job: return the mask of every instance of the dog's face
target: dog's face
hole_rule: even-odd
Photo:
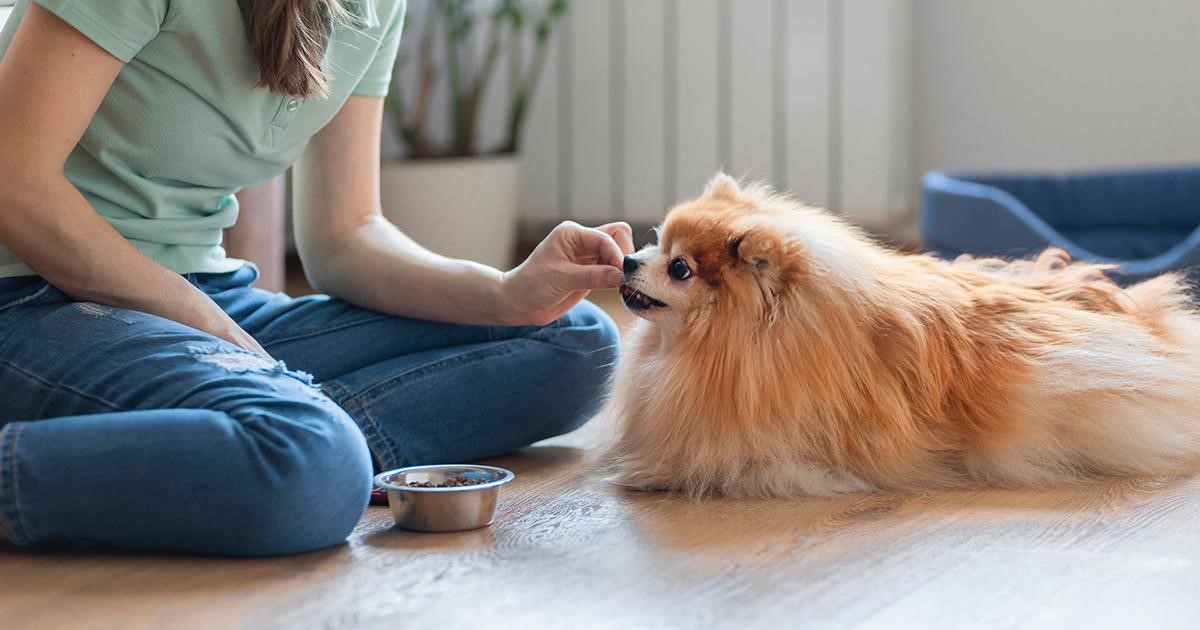
[[[638,316],[671,331],[686,326],[699,315],[744,314],[749,310],[761,314],[781,290],[791,248],[781,234],[771,227],[769,212],[760,206],[760,199],[753,194],[744,193],[729,175],[720,174],[713,178],[702,196],[673,208],[663,225],[658,244],[644,248],[626,259],[626,281],[620,290],[625,305]]]
[[[712,288],[704,286],[704,281],[698,277],[699,264],[694,253],[690,252],[684,243],[670,243],[665,239],[665,229],[660,244],[644,248],[635,254],[626,258],[625,269],[625,283],[620,290],[625,306],[638,316],[651,321],[666,324],[677,321],[707,299]]]

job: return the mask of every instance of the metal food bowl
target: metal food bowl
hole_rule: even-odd
[[[449,464],[406,467],[382,472],[374,478],[376,487],[386,491],[391,512],[397,526],[408,530],[428,532],[447,532],[477,529],[491,524],[494,518],[500,488],[515,478],[514,473],[504,468],[465,464]],[[455,476],[485,482],[474,485],[450,487],[411,487],[410,482],[442,483]]]

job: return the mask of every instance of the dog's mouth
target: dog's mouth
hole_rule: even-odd
[[[660,307],[666,307],[666,304],[635,289],[624,283],[620,288],[622,300],[626,306],[632,310],[645,310]]]

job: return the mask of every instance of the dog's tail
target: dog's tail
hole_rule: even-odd
[[[1073,323],[1074,333],[1040,349],[1033,361],[1037,368],[1034,381],[1025,393],[1034,425],[1049,433],[1031,434],[1019,450],[1020,456],[992,462],[1004,468],[1003,478],[1032,482],[1056,481],[1086,472],[1166,474],[1200,458],[1200,315],[1186,279],[1179,274],[1167,274],[1123,288],[1106,275],[1112,267],[1072,261],[1063,250],[1050,249],[1035,259],[1001,264],[993,260],[971,261],[980,268],[1078,309],[1076,316],[1061,310]]]
[[[1175,273],[1167,273],[1126,288],[1126,294],[1134,305],[1137,314],[1157,333],[1169,336],[1176,343],[1200,351],[1200,310],[1196,300],[1200,297],[1185,276]]]
[[[1041,395],[1051,395],[1050,403],[1065,412],[1058,418],[1060,446],[1076,454],[1072,458],[1084,467],[1119,473],[1165,473],[1200,458],[1200,314],[1183,276],[1167,274],[1113,292],[1099,284],[1070,295],[1070,299],[1098,312],[1119,313],[1121,320],[1137,322],[1137,326],[1120,325],[1111,320],[1069,346],[1049,350],[1040,359],[1045,362]],[[1110,297],[1096,297],[1101,291]]]

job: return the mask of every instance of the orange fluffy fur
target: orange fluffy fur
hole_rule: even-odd
[[[1064,252],[1050,249],[1032,262],[966,258],[951,262],[889,250],[831,215],[718,175],[700,198],[674,208],[666,218],[659,243],[636,254],[641,267],[627,275],[628,288],[666,304],[636,311],[641,318],[627,336],[608,409],[620,421],[620,435],[613,451],[620,482],[634,487],[742,497],[821,495],[848,491],[972,485],[1045,485],[1102,475],[1159,474],[1177,470],[1200,454],[1200,321],[1180,276],[1166,275],[1121,289],[1095,265],[1071,262]],[[692,275],[680,281],[667,274],[674,260],[682,259]]]

